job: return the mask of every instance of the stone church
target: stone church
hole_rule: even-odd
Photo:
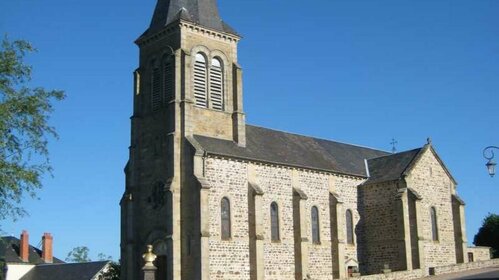
[[[149,28],[135,41],[140,50],[140,65],[134,74],[133,113],[131,120],[131,141],[126,172],[126,189],[121,200],[121,247],[122,279],[131,280],[142,279],[143,254],[148,244],[153,244],[156,256],[157,280],[207,280],[211,279],[248,280],[331,279],[346,278],[354,273],[375,274],[387,268],[396,271],[431,268],[444,265],[466,262],[466,240],[463,201],[457,196],[455,180],[429,141],[422,147],[394,154],[354,145],[304,136],[246,124],[244,111],[242,69],[238,62],[238,33],[220,18],[215,0],[158,0]]]

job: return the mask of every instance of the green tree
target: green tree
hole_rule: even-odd
[[[103,253],[99,253],[97,257],[99,261],[112,261],[112,257]]]
[[[41,178],[43,174],[51,174],[51,166],[49,162],[47,143],[50,138],[58,138],[55,130],[48,122],[53,109],[52,102],[64,99],[64,92],[57,90],[46,90],[40,87],[29,87],[33,68],[24,61],[26,54],[36,51],[31,44],[22,40],[9,41],[6,35],[0,44],[0,221],[9,218],[15,219],[25,214],[24,210],[21,206],[21,200],[26,196],[36,197],[36,191],[42,187]]]
[[[68,254],[66,258],[66,262],[77,263],[90,262],[91,260],[89,257],[89,248],[85,246],[80,246],[72,249]]]
[[[489,213],[485,218],[481,227],[476,235],[475,235],[473,243],[477,246],[487,246],[492,248],[492,254],[494,258],[499,258],[499,215]]]
[[[103,275],[103,279],[108,280],[120,280],[120,276],[121,270],[120,264],[115,262],[110,262],[109,268]]]

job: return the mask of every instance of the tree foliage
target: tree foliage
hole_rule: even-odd
[[[89,248],[85,246],[80,246],[72,249],[68,254],[66,258],[66,262],[76,263],[80,263],[89,262],[92,260],[89,257]]]
[[[119,280],[121,271],[120,268],[120,264],[113,261],[111,256],[101,253],[99,253],[97,257],[99,261],[109,261],[109,266],[108,270],[103,273],[103,280]],[[89,255],[90,251],[88,247],[84,246],[80,246],[72,249],[68,254],[66,258],[66,262],[77,263],[91,262]]]
[[[120,276],[121,270],[120,264],[115,262],[111,262],[109,266],[109,268],[103,275],[103,279],[108,280],[120,280]]]
[[[48,122],[53,109],[52,102],[64,99],[64,92],[57,90],[46,90],[41,87],[29,87],[32,71],[32,67],[24,62],[26,54],[36,51],[31,44],[22,40],[10,41],[6,36],[2,41],[0,47],[0,221],[9,217],[15,219],[26,213],[20,205],[22,198],[26,196],[36,197],[36,191],[42,187],[41,176],[46,173],[51,174],[51,168],[48,156],[48,141],[50,137],[58,138],[55,130]]]
[[[485,218],[481,227],[476,235],[475,235],[473,243],[477,246],[487,246],[492,248],[492,253],[494,258],[499,258],[499,214],[493,214],[489,213]]]

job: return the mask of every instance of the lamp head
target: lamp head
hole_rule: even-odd
[[[489,159],[489,160],[486,164],[487,169],[490,176],[493,177],[494,177],[495,173],[495,168],[497,164],[491,159]]]

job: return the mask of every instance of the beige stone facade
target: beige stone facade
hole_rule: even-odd
[[[238,34],[204,26],[185,15],[187,10],[181,9],[178,16],[159,29],[151,28],[136,41],[140,51],[140,64],[135,74],[134,107],[132,119],[130,157],[126,167],[126,189],[120,204],[122,209],[121,259],[122,265],[122,279],[133,280],[141,279],[141,256],[148,244],[152,244],[156,255],[157,279],[194,280],[224,279],[237,280],[340,279],[351,275],[380,273],[384,270],[428,272],[433,267],[467,262],[464,204],[456,192],[456,183],[430,143],[419,149],[393,155],[385,152],[336,142],[290,134],[246,125],[243,108],[242,71],[237,60]],[[222,82],[216,81],[213,59],[220,61]],[[211,106],[218,91],[222,94],[222,109]],[[203,107],[197,103],[200,94],[204,94],[208,104]],[[221,207],[224,199],[229,202],[229,208]],[[158,8],[170,1],[159,0]],[[347,213],[351,213],[352,219],[349,223]],[[312,213],[313,209],[317,209],[317,218]],[[200,63],[200,54],[206,62]]]

